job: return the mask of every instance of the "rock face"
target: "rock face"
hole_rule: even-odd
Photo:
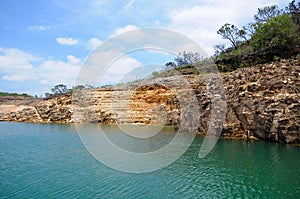
[[[242,69],[224,76],[224,82],[226,82],[226,90],[228,106],[228,117],[226,118],[224,135],[230,135],[233,133],[238,132],[249,137],[252,136],[259,139],[284,142],[287,143],[300,143],[300,61],[299,60],[283,60],[271,64],[259,65],[255,67]]]
[[[105,124],[116,123],[163,124],[185,127],[194,126],[195,122],[199,128],[195,129],[204,136],[207,132],[212,110],[218,111],[222,109],[222,104],[215,106],[207,90],[208,86],[200,75],[185,75],[184,79],[189,83],[180,82],[174,77],[170,77],[152,80],[139,85],[134,84],[106,89],[84,90],[77,93],[59,96],[47,99],[0,97],[0,121],[36,122],[51,123],[96,122]],[[227,111],[225,121],[223,125],[222,136],[248,139],[252,138],[287,143],[300,143],[300,59],[283,60],[248,68],[243,68],[227,74],[222,74],[223,86],[226,92]],[[185,107],[200,113],[200,118],[186,111]],[[216,118],[217,125],[222,125],[221,118]],[[190,119],[184,120],[185,115],[189,115]],[[223,90],[221,88],[213,88],[217,91]],[[192,103],[194,99],[198,103]]]
[[[60,96],[49,99],[40,99],[24,97],[0,97],[0,121],[10,121],[23,122],[46,123],[69,123],[73,121],[71,121],[72,109],[72,95],[63,95],[65,96]]]

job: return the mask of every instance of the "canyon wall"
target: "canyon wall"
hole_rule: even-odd
[[[39,123],[58,123],[91,122],[109,124],[116,123],[157,124],[162,123],[168,125],[182,126],[187,127],[193,123],[197,123],[199,134],[204,135],[207,131],[212,109],[221,110],[223,107],[212,107],[212,102],[207,91],[207,85],[202,75],[185,75],[184,78],[189,84],[184,83],[175,76],[155,79],[141,84],[131,84],[105,89],[83,90],[73,94],[62,95],[46,99],[41,99],[21,97],[0,97],[0,121],[32,122]],[[289,143],[300,143],[300,59],[293,60],[282,60],[267,64],[258,65],[250,68],[242,68],[230,73],[222,74],[223,86],[225,90],[227,106],[226,116],[221,136],[248,139],[258,139]],[[184,109],[186,106],[197,111],[201,117],[190,115],[190,120],[182,120],[186,113]],[[196,96],[197,105],[191,105],[192,96]]]

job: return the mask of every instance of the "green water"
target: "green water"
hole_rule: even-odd
[[[219,140],[212,152],[202,160],[197,157],[203,139],[197,137],[187,152],[174,163],[163,169],[151,173],[139,174],[132,174],[124,173],[111,169],[100,163],[89,154],[81,142],[77,133],[72,125],[56,125],[17,123],[0,123],[0,198],[7,198],[299,198],[300,192],[300,148],[293,146],[281,144],[260,142],[247,142],[231,140]],[[124,145],[132,146],[131,141],[124,142],[120,133],[111,131],[110,137],[115,138],[115,142]],[[144,147],[151,147],[162,140],[171,137],[162,135],[151,145],[145,145]],[[166,130],[165,135],[169,135],[173,133]]]

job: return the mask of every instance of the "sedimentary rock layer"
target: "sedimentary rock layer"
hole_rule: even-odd
[[[202,75],[185,75],[184,79],[188,84],[182,82],[182,76],[179,81],[176,76],[157,79],[140,83],[105,89],[84,90],[76,93],[58,96],[46,99],[40,99],[20,97],[0,97],[0,121],[8,121],[46,123],[96,122],[105,124],[114,123],[161,124],[189,127],[187,126],[197,123],[197,131],[201,134],[206,134],[212,110],[221,110],[225,107],[213,107],[211,96],[207,90],[208,86]],[[300,59],[282,60],[267,64],[259,65],[249,68],[245,68],[229,73],[221,75],[223,82],[222,86],[225,91],[227,104],[226,115],[221,136],[240,138],[254,138],[289,143],[300,143]],[[200,113],[196,115],[190,115],[189,120],[183,120],[187,107]],[[193,96],[198,102],[193,104]],[[213,88],[221,92],[221,88]]]

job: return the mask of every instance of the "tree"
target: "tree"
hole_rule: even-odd
[[[51,90],[54,95],[64,94],[69,92],[70,91],[66,88],[68,87],[62,84],[57,84],[59,85],[54,86]]]
[[[227,23],[221,27],[217,32],[217,34],[221,35],[223,39],[225,39],[229,40],[234,48],[237,48],[237,44],[239,40],[239,33],[238,35],[239,30],[236,26],[228,23]]]
[[[225,44],[219,44],[214,46],[215,54],[215,55],[219,55],[225,51],[225,46],[226,48]]]
[[[46,94],[45,92],[45,97],[47,98],[51,96],[51,94],[47,92]]]
[[[279,10],[277,5],[274,5],[270,6],[266,6],[262,8],[258,8],[258,13],[255,15],[254,16],[255,21],[259,23],[263,23],[272,18],[281,14],[282,12],[283,11]]]
[[[289,4],[286,8],[286,10],[290,16],[291,16],[293,21],[298,25],[298,29],[300,30],[300,3],[299,1],[297,5],[295,2],[295,0],[293,0],[293,1],[289,3]]]
[[[166,68],[168,69],[172,69],[177,67],[177,65],[173,62],[169,62],[165,64]]]
[[[239,31],[238,29],[237,35],[238,37],[243,39],[244,41],[248,41],[247,34],[246,30],[244,29],[240,29]]]
[[[175,63],[176,61],[176,66],[180,67],[181,66],[192,65],[196,63],[201,61],[202,59],[202,58],[199,53],[189,52],[183,51],[185,52],[181,52],[177,55],[178,56],[174,58]]]
[[[255,32],[255,28],[256,30],[257,23],[249,22],[251,23],[249,23],[245,26],[243,26],[243,29],[246,33],[248,38],[249,37],[250,37],[250,39]]]
[[[84,85],[75,85],[77,86],[73,86],[72,91],[80,91],[86,88],[85,87]]]
[[[286,49],[291,48],[300,44],[300,38],[297,25],[293,22],[292,17],[287,14],[283,14],[278,16],[277,16],[270,19],[265,23],[260,23],[257,28],[256,31],[251,40],[252,46],[257,50],[261,50],[263,49],[268,51],[275,48],[280,49]]]
[[[85,84],[85,88],[89,89],[93,89],[94,87],[94,86],[87,84]]]

